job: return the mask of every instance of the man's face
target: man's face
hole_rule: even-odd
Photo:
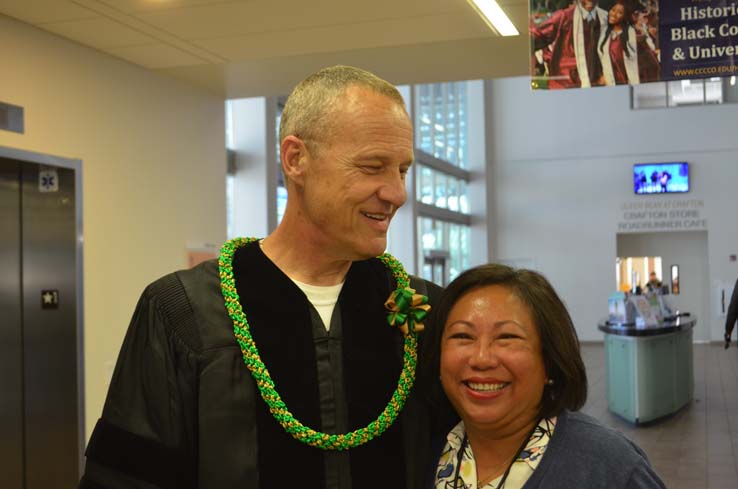
[[[597,2],[597,0],[578,0],[582,8],[589,12],[590,11],[596,6]]]
[[[388,227],[396,211],[406,201],[405,176],[413,160],[413,138],[410,120],[403,108],[389,98],[362,87],[349,87],[330,115],[333,129],[313,144],[313,152],[309,154],[304,179],[301,215],[306,221],[308,231],[324,244],[325,251],[339,259],[363,259],[379,255],[385,250]]]

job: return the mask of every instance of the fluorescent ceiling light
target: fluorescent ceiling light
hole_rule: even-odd
[[[484,20],[490,28],[502,36],[512,36],[519,35],[519,32],[495,0],[467,0],[470,4]]]

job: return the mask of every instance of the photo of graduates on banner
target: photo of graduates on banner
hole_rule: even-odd
[[[653,0],[530,0],[531,77],[533,89],[555,89],[634,84],[659,81],[661,73],[659,39],[659,1]]]

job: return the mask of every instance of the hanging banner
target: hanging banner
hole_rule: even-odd
[[[662,6],[661,23],[665,28],[662,37],[662,78],[667,79],[684,79],[729,76],[734,75],[738,69],[738,3],[722,0],[703,1],[685,0],[669,0],[669,7]]]
[[[557,89],[644,83],[665,80],[693,79],[734,75],[738,69],[738,0],[653,0],[530,0],[531,75],[533,89]]]

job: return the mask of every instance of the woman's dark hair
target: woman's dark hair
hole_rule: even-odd
[[[629,44],[629,28],[632,24],[631,18],[634,12],[633,8],[625,1],[616,1],[613,5],[621,5],[624,10],[624,14],[622,23],[623,27],[621,36],[623,47],[623,51],[627,57],[631,56]],[[604,46],[613,29],[612,25],[608,23],[605,34],[602,38],[602,41],[599,47],[599,51],[604,54],[603,51]]]
[[[445,289],[431,316],[420,364],[419,384],[434,407],[443,413],[451,408],[439,381],[441,346],[444,327],[453,306],[466,294],[478,288],[490,285],[499,285],[509,288],[528,308],[539,334],[547,377],[553,381],[553,385],[545,385],[541,406],[540,417],[554,417],[565,409],[576,411],[584,405],[587,397],[587,380],[585,368],[581,357],[578,338],[570,316],[565,306],[551,285],[543,275],[534,271],[522,269],[517,270],[500,264],[487,264],[466,271],[460,275]]]

